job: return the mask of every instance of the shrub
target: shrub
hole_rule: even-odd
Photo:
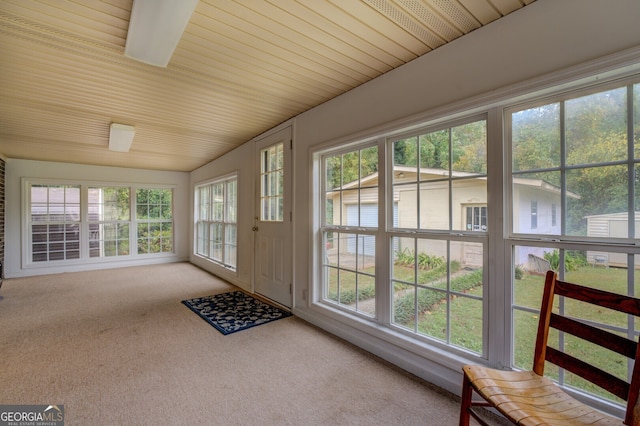
[[[442,266],[446,266],[446,263],[444,257],[431,256],[425,253],[420,253],[418,256],[418,267],[422,269],[431,270]]]
[[[583,252],[569,251],[565,251],[564,262],[565,271],[576,271],[579,267],[587,265],[586,257]],[[559,251],[560,250],[556,249],[551,252],[546,252],[544,255],[545,260],[549,262],[551,269],[555,271],[559,271],[560,261]]]
[[[415,294],[413,292],[398,298],[394,303],[394,323],[406,325],[411,324],[416,314],[414,299]],[[451,280],[450,287],[452,291],[463,292],[482,285],[483,272],[481,268],[470,273],[462,275]],[[417,311],[418,315],[427,311],[432,310],[433,306],[442,301],[444,293],[424,289],[418,290]],[[459,268],[459,262],[457,267]]]
[[[407,265],[413,265],[415,260],[415,257],[412,251],[411,251],[406,248],[404,248],[400,251],[396,251],[396,264],[409,266]]]
[[[342,304],[352,304],[356,302],[356,290],[352,288],[348,289],[344,289],[340,291],[340,295],[339,302]],[[358,287],[359,291],[358,300],[360,301],[369,299],[375,297],[375,286],[371,285],[367,285]],[[338,302],[338,295],[336,291],[331,291],[327,296],[328,299],[333,301]]]
[[[516,280],[520,280],[524,278],[524,269],[522,265],[516,265],[515,270],[515,278]]]

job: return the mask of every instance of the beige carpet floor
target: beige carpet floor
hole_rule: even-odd
[[[294,317],[283,319],[226,336],[220,333],[181,303],[185,299],[230,291],[235,287],[187,263],[180,263],[12,279],[6,280],[0,290],[0,393],[0,404],[64,404],[66,425],[457,425],[459,403],[457,398]]]

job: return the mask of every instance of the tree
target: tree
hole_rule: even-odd
[[[438,130],[399,140],[394,143],[394,164],[404,166],[436,169],[462,171],[478,173],[486,173],[486,120],[481,120],[454,127]]]
[[[340,188],[354,181],[361,179],[378,171],[378,151],[377,146],[372,146],[366,148],[330,157],[326,159],[326,184],[328,190]]]
[[[517,112],[512,115],[512,155],[513,171],[519,171],[542,169],[560,166],[560,103],[554,103]]]
[[[451,129],[452,148],[452,166],[453,170],[474,173],[479,173],[486,174],[487,170],[487,142],[486,121],[482,120],[455,127]]]
[[[557,186],[561,185],[561,175],[557,170],[561,169],[561,147],[564,140],[564,173],[567,191],[577,194],[579,199],[568,197],[566,232],[572,235],[586,235],[586,216],[590,215],[628,211],[628,173],[626,162],[628,156],[626,87],[616,89],[516,112],[512,116],[512,151],[513,171],[531,171],[523,176],[539,178]]]

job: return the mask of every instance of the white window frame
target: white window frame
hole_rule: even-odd
[[[468,355],[468,350],[406,329],[393,324],[390,279],[392,249],[390,245],[393,237],[401,238],[411,236],[434,240],[449,241],[455,244],[467,242],[478,243],[483,246],[482,255],[483,283],[487,283],[488,247],[488,236],[486,231],[468,231],[459,229],[463,224],[453,223],[453,213],[450,205],[448,216],[449,229],[410,229],[400,228],[394,225],[394,207],[392,177],[394,172],[392,163],[393,141],[407,137],[433,131],[448,129],[478,121],[487,121],[487,114],[469,114],[469,115],[416,128],[410,132],[399,132],[335,147],[319,150],[315,153],[317,176],[320,188],[319,196],[314,202],[320,212],[317,221],[320,245],[317,270],[319,275],[319,286],[314,289],[315,305],[320,308],[337,309],[349,317],[363,319],[376,327],[383,327],[395,333],[406,336],[410,340],[438,348],[444,348],[449,352]],[[323,200],[327,190],[324,186],[325,158],[359,150],[375,145],[378,147],[378,227],[371,227],[328,224],[325,217],[326,211]],[[376,310],[374,316],[358,310],[358,304],[350,308],[345,307],[328,298],[325,287],[324,265],[327,261],[326,250],[327,242],[324,236],[328,232],[338,232],[346,234],[376,237],[376,283],[375,298]],[[483,306],[482,334],[487,335],[487,290],[480,300]],[[481,351],[473,356],[486,359],[489,345],[485,342]],[[452,175],[447,181],[449,186],[459,178]],[[484,176],[481,172],[478,177]]]
[[[237,268],[238,239],[237,234],[238,198],[238,173],[234,172],[214,179],[199,183],[194,186],[194,240],[193,251],[194,255],[230,270],[236,272]],[[223,197],[221,204],[223,218],[222,222],[213,219],[213,189],[214,185],[222,185],[223,191]],[[219,260],[212,254],[211,226],[220,224],[221,228],[220,234],[222,239],[220,244],[222,253]],[[235,192],[234,197],[231,201],[228,196],[228,184],[235,184]],[[202,188],[208,188],[208,200],[201,200]],[[202,201],[207,201],[208,208],[205,213],[201,208]],[[235,240],[229,241],[230,232],[235,233]],[[202,217],[203,213],[206,217]]]
[[[331,325],[335,319],[355,330],[344,335],[363,333],[388,344],[377,352],[395,358],[394,347],[423,358],[427,365],[450,368],[451,372],[458,371],[462,363],[475,362],[498,368],[509,368],[512,364],[512,283],[514,279],[513,251],[516,246],[534,246],[539,244],[540,236],[530,235],[514,235],[511,230],[512,194],[510,188],[510,162],[511,149],[508,142],[508,120],[505,111],[525,102],[541,101],[551,96],[558,97],[574,90],[593,90],[598,85],[616,80],[640,78],[640,64],[629,66],[625,56],[577,67],[535,79],[522,84],[432,111],[318,145],[310,150],[310,161],[313,167],[313,186],[309,199],[311,206],[313,252],[309,278],[314,282],[310,289],[308,309]],[[322,156],[339,148],[395,135],[426,125],[435,125],[444,117],[449,120],[475,113],[487,113],[487,135],[489,144],[487,148],[488,196],[490,213],[488,219],[488,262],[485,282],[489,284],[484,296],[488,304],[487,326],[489,330],[485,338],[486,354],[481,357],[459,352],[392,331],[384,321],[366,322],[353,314],[328,305],[322,301],[321,267],[324,244],[320,231],[324,206],[318,192],[322,192]],[[573,393],[577,397],[603,410],[620,415],[619,407],[604,400],[579,393]],[[567,249],[591,248],[592,241],[577,241],[571,238],[558,243],[547,237],[550,246]],[[621,246],[614,241],[603,244],[609,251],[639,257],[640,246],[634,245]],[[379,274],[386,277],[389,272],[388,253],[384,253],[378,258]],[[382,300],[376,313],[389,318],[390,300]],[[393,206],[388,206],[382,217],[393,217]],[[381,199],[391,188],[381,186]],[[445,375],[436,372],[434,376],[446,381]],[[383,230],[377,234],[384,242]]]
[[[591,164],[566,165],[565,160],[561,158],[559,166],[550,169],[561,174],[561,194],[560,209],[556,204],[551,204],[552,214],[551,221],[556,220],[561,223],[562,231],[558,234],[549,235],[530,232],[519,232],[514,229],[515,218],[514,208],[508,202],[505,217],[506,232],[505,239],[512,264],[516,262],[516,250],[543,251],[557,250],[559,258],[559,277],[563,280],[570,271],[565,270],[564,263],[572,251],[593,253],[591,260],[595,268],[599,257],[616,256],[623,259],[626,257],[628,291],[637,290],[638,274],[637,268],[640,251],[635,239],[631,237],[619,238],[574,235],[566,232],[566,204],[567,192],[565,175],[575,168],[587,168],[610,167],[612,163],[616,165],[627,165],[628,170],[639,170],[640,160],[634,157],[629,147],[626,160],[608,161]],[[527,100],[504,109],[505,137],[504,135],[505,169],[507,182],[520,173],[528,173],[528,171],[513,172],[512,144],[511,113],[529,108],[566,101],[619,88],[627,88],[627,140],[633,133],[633,108],[629,87],[640,84],[640,74],[627,78],[584,85],[541,97],[532,96]],[[506,290],[509,295],[511,308],[506,321],[508,328],[507,334],[510,338],[509,366],[516,368],[524,368],[515,364],[515,323],[517,314],[528,313],[532,315],[537,313],[536,309],[518,305],[515,296],[515,281],[512,277],[510,287]],[[621,408],[615,404],[591,395],[586,395],[592,404],[606,410],[615,411]],[[627,214],[634,210],[633,194],[640,192],[640,185],[633,186],[633,178],[628,178],[629,203]],[[637,340],[640,330],[633,330],[632,323],[627,323],[627,328],[616,331],[634,334],[630,337]],[[565,143],[564,124],[560,123],[560,145]],[[512,185],[506,182],[508,199],[514,200]],[[629,230],[633,230],[637,219],[628,221]],[[564,376],[561,372],[559,379],[560,383],[564,383]],[[560,147],[561,156],[565,151],[565,147]],[[636,118],[635,125],[640,125]],[[510,265],[512,270],[517,265]]]
[[[146,185],[132,188],[132,216],[133,226],[135,233],[135,250],[137,255],[142,256],[150,256],[168,254],[174,254],[175,250],[175,226],[174,219],[175,215],[174,208],[174,188],[163,186],[154,186]],[[170,213],[171,217],[168,219],[160,217],[146,218],[138,218],[138,203],[137,194],[139,190],[144,190],[149,191],[153,190],[162,191],[168,191],[171,193],[170,208]],[[164,250],[166,238],[159,235],[160,246],[163,247],[160,251],[150,252],[145,251],[141,253],[139,245],[141,240],[139,236],[139,225],[160,227],[162,234],[166,225],[170,225],[171,230],[170,237],[170,250]],[[146,238],[147,241],[151,241],[153,238]],[[144,204],[150,206],[152,204]]]
[[[361,185],[360,179],[366,176],[360,176],[359,180],[347,188],[342,187],[327,189],[325,179],[321,179],[321,198],[319,202],[321,206],[321,231],[323,243],[323,282],[325,282],[318,291],[322,296],[322,302],[352,315],[367,319],[375,318],[379,316],[378,312],[379,302],[376,301],[375,306],[363,308],[358,299],[358,295],[361,289],[360,283],[365,280],[375,280],[375,294],[379,294],[380,285],[377,277],[380,270],[377,264],[373,273],[364,271],[363,259],[365,258],[363,245],[374,240],[376,248],[380,242],[379,235],[379,228],[381,212],[380,187],[379,181],[375,186],[367,185]],[[340,201],[345,193],[357,194],[354,205],[358,207],[357,224],[349,224],[345,213],[344,218],[341,212],[333,212],[334,223],[329,223],[325,206],[323,201],[329,192],[337,192]],[[352,275],[356,283],[354,303],[342,303],[339,285],[336,296],[328,294],[328,277],[329,271],[334,272],[338,277],[342,274]],[[382,142],[368,141],[361,144],[354,145],[341,149],[325,153],[322,157],[321,168],[325,170],[327,158],[346,154],[359,153],[363,150],[375,147],[378,152],[377,160],[378,178],[380,174],[380,158],[383,158],[381,152],[385,148]],[[361,217],[361,206],[373,203],[373,199],[363,200],[361,194],[368,189],[372,189],[375,194],[375,200],[378,204],[378,223],[367,226],[360,223]],[[355,252],[353,258],[355,262],[347,262],[349,248]],[[359,158],[358,169],[361,174],[361,158]],[[332,241],[327,240],[330,233],[334,236]],[[341,254],[342,245],[348,246]],[[345,238],[334,238],[341,234]],[[338,214],[338,223],[336,223],[336,214]],[[329,244],[337,245],[330,248]]]
[[[138,259],[143,255],[147,257],[163,257],[175,255],[175,248],[174,199],[175,185],[160,185],[126,184],[119,182],[97,181],[81,181],[66,179],[47,179],[27,177],[22,177],[21,182],[22,197],[21,210],[21,233],[22,249],[21,264],[24,269],[38,268],[47,269],[67,265],[76,265],[100,263],[120,262],[124,260]],[[31,185],[64,185],[80,187],[80,213],[79,222],[80,256],[76,259],[33,262],[31,257],[32,251],[32,238],[30,213],[31,209]],[[129,255],[102,257],[91,257],[89,251],[89,224],[96,222],[88,220],[88,188],[104,188],[106,187],[124,187],[129,188],[130,200]],[[171,220],[172,226],[172,248],[170,252],[142,254],[137,254],[137,234],[136,223],[133,218],[135,206],[135,194],[138,189],[157,189],[170,190],[172,195],[172,216]]]
[[[83,256],[82,243],[82,216],[83,212],[82,205],[82,187],[78,183],[46,182],[31,182],[26,185],[25,192],[26,208],[23,216],[27,223],[26,229],[27,249],[24,259],[27,264],[44,265],[51,263],[60,263],[77,262]],[[37,203],[32,199],[32,187],[41,187],[46,188],[47,197],[45,202]],[[37,204],[42,204],[46,209],[46,214],[43,221],[33,221],[32,208]],[[51,187],[61,187],[64,193],[62,202],[55,203],[50,200],[49,196]],[[46,256],[47,260],[34,260],[34,245],[46,246],[46,250],[39,252]],[[77,203],[71,203],[67,200],[66,189],[77,189],[78,197]],[[35,235],[46,235],[46,242],[34,242]],[[47,232],[34,232],[34,227],[47,226]],[[63,259],[50,259],[52,253],[62,253]],[[62,227],[62,231],[52,233],[49,227]],[[53,214],[50,209],[56,206],[63,209]],[[68,207],[75,207],[71,210],[77,209],[76,215],[68,213]],[[77,257],[68,257],[68,253],[77,252]],[[77,247],[73,250],[68,248],[69,243]],[[69,234],[75,235],[72,240],[67,240]],[[59,239],[51,240],[54,235],[60,235]],[[59,218],[51,218],[50,215],[63,216]],[[56,246],[63,248],[56,250]]]
[[[120,188],[128,190],[129,212],[128,218],[124,219],[107,219],[109,218],[96,219],[92,218],[89,206],[92,204],[98,205],[101,211],[105,205],[103,199],[99,203],[89,203],[89,197],[87,197],[87,220],[86,218],[88,232],[89,258],[96,258],[119,257],[130,256],[132,253],[132,234],[131,229],[133,225],[131,219],[131,187],[119,185],[117,186],[112,185],[108,186],[102,185],[88,185],[87,191],[94,189],[103,190],[109,188],[115,189]],[[104,246],[106,241],[104,238],[104,226],[116,226],[118,235],[114,241],[118,247],[122,239],[119,234],[120,228],[125,225],[128,227],[127,240],[129,247],[127,254],[119,254],[119,247],[114,255],[110,256],[105,255]],[[91,256],[93,248],[91,246],[92,242],[98,244],[99,256]],[[96,226],[101,230],[97,234],[103,238],[97,239],[93,239],[93,232],[91,228]]]

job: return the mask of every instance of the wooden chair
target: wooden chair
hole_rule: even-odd
[[[553,312],[554,296],[558,295],[640,317],[640,299],[589,288],[558,280],[554,271],[547,271],[533,362],[533,371],[506,371],[471,365],[464,366],[460,426],[467,426],[472,415],[480,424],[487,425],[472,409],[473,406],[493,407],[510,421],[518,425],[640,425],[640,361],[640,346],[638,342]],[[574,335],[626,356],[635,361],[630,382],[618,378],[586,362],[547,345],[550,327]],[[546,360],[593,383],[626,401],[626,413],[624,421],[600,412],[574,399],[548,378],[543,377]],[[472,401],[474,391],[484,399],[480,402]]]

